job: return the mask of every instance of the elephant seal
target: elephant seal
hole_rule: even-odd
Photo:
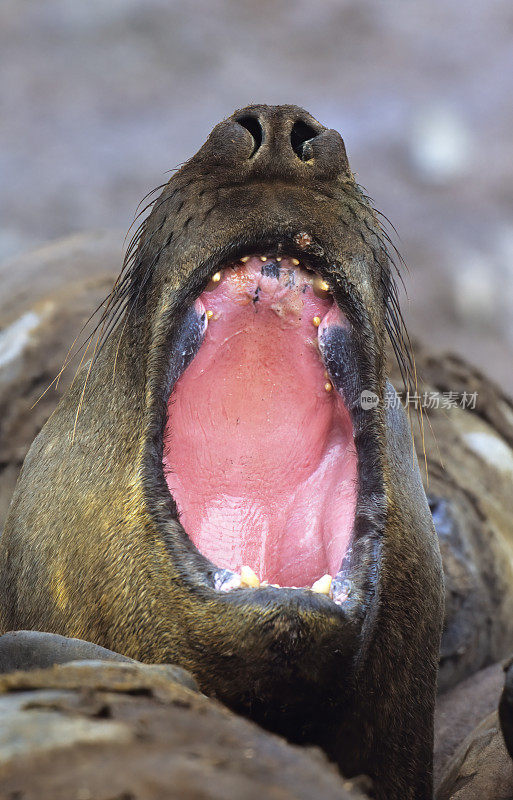
[[[15,493],[0,545],[1,630],[34,629],[87,640],[139,661],[174,663],[192,672],[202,690],[291,741],[320,745],[346,776],[369,774],[379,798],[427,800],[432,794],[433,712],[443,607],[442,573],[438,545],[415,457],[408,421],[387,378],[385,350],[387,331],[400,349],[401,320],[386,239],[372,207],[350,171],[342,138],[296,106],[247,106],[214,128],[203,147],[169,181],[136,235],[125,266],[105,307],[93,354],[29,450]]]

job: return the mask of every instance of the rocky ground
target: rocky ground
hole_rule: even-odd
[[[361,800],[374,795],[372,785],[364,776],[345,781],[317,748],[294,747],[198,693],[193,680],[183,671],[170,666],[108,661],[77,661],[44,669],[0,675],[0,800],[152,800],[169,799],[218,800],[241,796],[254,800],[311,800],[318,797],[328,800]],[[436,800],[510,800],[513,790],[513,763],[504,743],[496,712],[503,681],[503,670],[494,664],[439,698],[435,722],[435,754]],[[513,703],[507,711],[513,720]]]
[[[318,796],[326,800],[356,800],[364,798],[350,782],[343,781],[319,750],[291,746],[180,683],[170,667],[106,662],[77,662],[44,670],[0,676],[0,799],[5,800],[127,800],[223,800],[240,797],[256,800],[309,800]]]

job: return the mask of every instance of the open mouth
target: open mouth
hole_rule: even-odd
[[[338,605],[347,600],[352,586],[341,568],[351,549],[358,493],[358,458],[353,425],[354,366],[351,362],[351,324],[332,297],[329,283],[296,257],[256,254],[225,263],[216,271],[194,305],[201,332],[201,345],[175,384],[169,398],[163,446],[164,475],[184,529],[200,553],[215,565],[214,587],[221,592],[268,585],[307,589],[327,595]]]

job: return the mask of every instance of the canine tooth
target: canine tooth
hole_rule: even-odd
[[[312,320],[312,322],[315,327],[319,327],[319,326],[321,323],[321,318],[318,316],[314,316]]]
[[[282,261],[282,257],[280,256],[275,258],[276,262],[280,263]]]
[[[311,590],[314,592],[328,595],[331,587],[332,579],[332,575],[326,574],[312,584]]]
[[[260,260],[263,262],[266,262],[267,261],[267,257],[265,256],[260,256]]]
[[[332,382],[327,381],[324,386],[326,392],[331,392],[333,387],[331,383]]]
[[[210,319],[213,317],[214,313],[212,309],[208,309],[206,312],[207,318]]]
[[[297,266],[301,263],[300,262],[297,258],[292,258],[291,260],[293,265],[296,266]]]
[[[241,257],[240,260],[243,263],[245,263],[249,260],[250,256],[243,256],[245,257]]]
[[[259,588],[260,584],[260,581],[258,577],[251,567],[247,566],[242,566],[240,571],[241,583],[243,587],[255,588]]]
[[[222,276],[220,271],[218,271],[212,276],[211,280],[215,283],[219,282],[220,281]]]

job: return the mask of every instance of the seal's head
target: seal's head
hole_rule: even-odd
[[[146,501],[156,515],[166,505],[170,521],[178,518],[183,528],[170,541],[175,560],[197,566],[196,588],[225,593],[224,602],[265,608],[291,606],[301,614],[318,614],[338,623],[355,622],[374,587],[373,575],[385,518],[385,492],[380,447],[383,437],[383,408],[369,408],[366,395],[381,401],[384,393],[384,333],[395,298],[384,239],[374,214],[350,170],[341,136],[295,106],[250,106],[217,126],[201,149],[167,185],[129,251],[130,265],[119,293],[133,306],[129,323],[146,329],[146,351],[152,394],[147,415],[155,435],[147,438],[143,462],[150,490]],[[259,592],[240,591],[245,585],[262,587]],[[295,591],[275,591],[276,586],[295,587]],[[315,595],[324,590],[329,600]]]
[[[430,796],[430,740],[441,613],[441,564],[403,410],[386,407],[385,335],[388,329],[396,346],[402,328],[384,235],[371,206],[350,171],[342,138],[296,106],[249,106],[218,125],[198,153],[169,181],[136,235],[103,316],[100,340],[86,388],[78,380],[30,452],[8,525],[10,585],[17,582],[8,627],[33,627],[81,637],[143,660],[177,662],[193,672],[204,690],[294,740],[321,744],[348,773],[371,773],[388,798]],[[44,533],[37,542],[37,562],[22,550],[21,537],[35,521]]]

